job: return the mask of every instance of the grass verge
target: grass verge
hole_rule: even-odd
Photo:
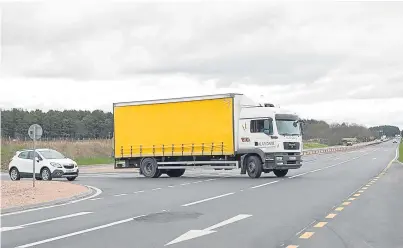
[[[114,159],[110,157],[92,157],[94,158],[89,157],[85,157],[83,158],[78,158],[75,160],[79,166],[91,165],[100,164],[110,164],[114,163]]]
[[[399,149],[399,161],[403,163],[403,140],[400,144]]]
[[[310,149],[319,148],[323,148],[328,147],[328,145],[317,143],[304,143],[303,146],[304,149]]]

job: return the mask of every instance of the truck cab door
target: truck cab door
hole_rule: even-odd
[[[269,118],[265,118],[263,119],[254,119],[250,120],[250,131],[251,141],[253,144],[254,148],[258,148],[264,151],[265,153],[270,152],[271,149],[275,148],[275,141],[272,137],[274,133],[273,124],[273,119]]]

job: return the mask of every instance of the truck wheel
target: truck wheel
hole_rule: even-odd
[[[167,175],[170,177],[179,177],[183,175],[185,173],[185,169],[177,169],[175,170],[171,170],[167,171]]]
[[[279,169],[277,170],[273,170],[274,174],[278,177],[283,177],[287,175],[288,171],[288,169],[284,169],[284,170]]]
[[[155,178],[160,176],[161,175],[158,169],[158,165],[156,160],[153,158],[144,158],[141,162],[140,167],[142,168],[140,168],[143,175],[150,178]]]
[[[246,169],[248,174],[250,178],[258,178],[261,176],[262,170],[262,166],[263,168],[262,162],[260,158],[256,156],[251,156],[247,158],[246,165]]]

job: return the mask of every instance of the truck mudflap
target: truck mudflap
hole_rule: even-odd
[[[262,168],[271,170],[276,169],[299,169],[302,165],[302,155],[298,154],[296,155],[282,154],[266,154],[265,161]]]

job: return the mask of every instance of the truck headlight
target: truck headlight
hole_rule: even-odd
[[[279,161],[283,161],[283,157],[276,157],[276,160]]]
[[[51,162],[50,165],[57,168],[62,168],[62,165],[58,163]]]

